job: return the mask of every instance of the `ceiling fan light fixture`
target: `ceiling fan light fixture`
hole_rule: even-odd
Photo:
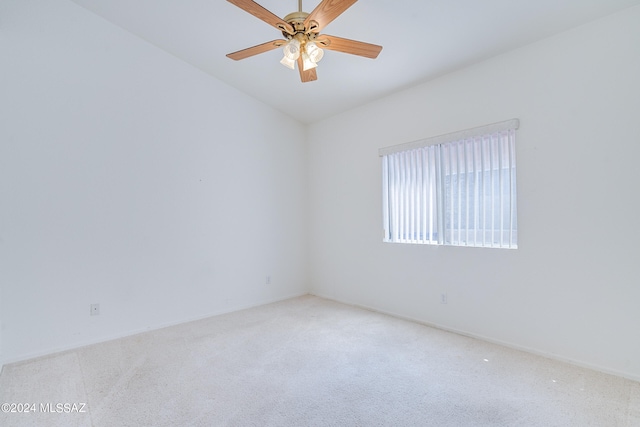
[[[280,62],[283,65],[293,70],[295,69],[295,60],[289,58],[285,55]]]
[[[302,52],[303,67],[303,71],[306,71],[317,67],[317,63],[313,61],[306,52]]]
[[[300,54],[300,43],[297,39],[293,38],[283,47],[284,56],[290,60],[295,61],[299,58]]]
[[[311,60],[315,63],[318,63],[323,57],[324,53],[323,49],[319,48],[315,42],[311,41],[311,42],[306,43],[305,49],[307,54]]]
[[[320,46],[326,49],[369,58],[376,58],[382,49],[382,46],[357,41],[324,34],[320,34],[321,30],[356,2],[358,0],[321,0],[311,13],[303,12],[302,7],[302,0],[298,0],[298,11],[289,14],[281,18],[263,7],[253,0],[226,0],[280,31],[284,38],[271,41],[228,54],[229,58],[236,61],[282,47],[284,56],[280,62],[285,66],[293,70],[297,61],[300,69],[300,78],[303,83],[317,80],[316,68],[323,57],[324,51]]]

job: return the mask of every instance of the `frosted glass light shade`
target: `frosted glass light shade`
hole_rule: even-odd
[[[303,71],[306,71],[310,69],[315,68],[317,67],[317,63],[312,60],[306,52],[302,52],[303,67]]]
[[[316,63],[320,61],[324,55],[324,51],[320,48],[319,48],[315,42],[308,42],[305,47],[306,52],[311,60]]]
[[[295,60],[289,58],[285,55],[280,62],[282,64],[287,67],[291,69],[295,69]]]
[[[289,59],[294,61],[298,59],[300,55],[300,42],[296,39],[291,39],[283,48],[284,55]]]

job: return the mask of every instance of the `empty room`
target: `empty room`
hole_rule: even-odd
[[[640,0],[443,1],[323,0],[0,0],[0,385],[0,426],[640,426],[640,205]]]

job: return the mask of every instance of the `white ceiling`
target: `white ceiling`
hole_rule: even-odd
[[[360,0],[324,29],[323,33],[367,42],[384,46],[380,56],[374,60],[328,50],[317,70],[319,80],[302,84],[298,72],[287,69],[279,63],[283,53],[278,49],[237,62],[227,58],[225,54],[282,37],[279,31],[224,0],[72,0],[96,14],[236,88],[266,103],[304,123],[311,123],[503,52],[508,51],[637,4],[640,0],[441,0],[422,1]],[[259,0],[258,3],[280,17],[297,10],[297,0]],[[320,0],[303,0],[303,9],[309,13]]]

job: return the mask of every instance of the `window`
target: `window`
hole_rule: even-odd
[[[465,246],[511,248],[517,248],[515,132],[519,125],[518,119],[397,146],[381,149],[383,182],[383,205],[384,241],[389,242]]]

